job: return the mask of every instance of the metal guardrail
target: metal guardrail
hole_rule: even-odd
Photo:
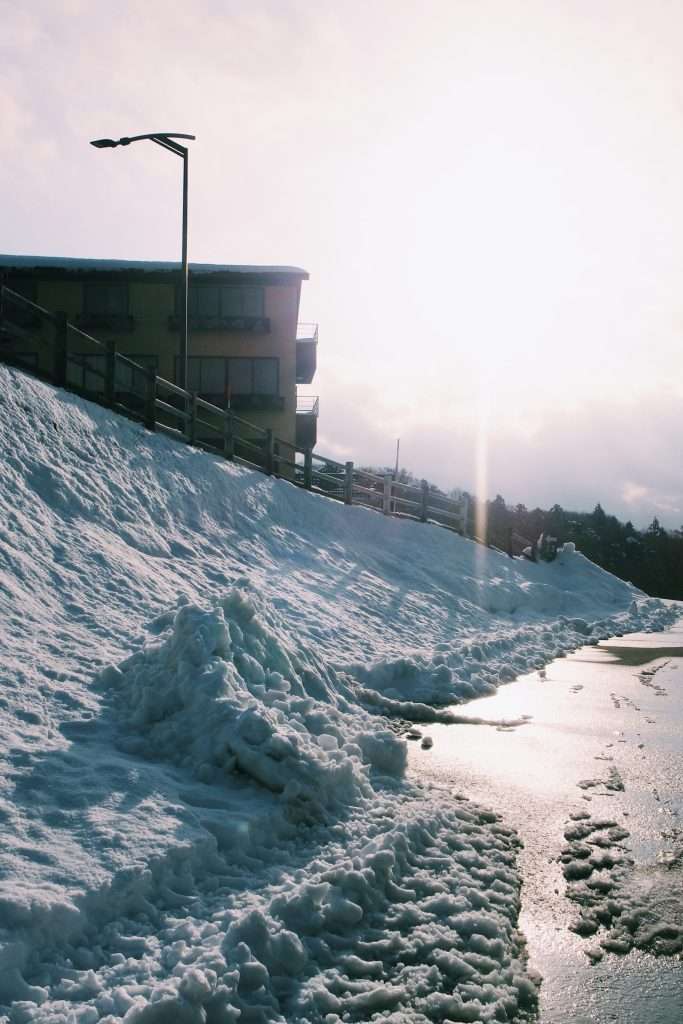
[[[296,338],[297,342],[310,342],[317,343],[318,339],[319,324],[312,322],[299,322],[297,325],[297,329]]]
[[[308,415],[316,417],[319,415],[319,396],[311,396],[297,395],[296,414],[299,415]]]
[[[32,373],[142,422],[149,430],[161,430],[172,437],[269,474],[281,476],[296,485],[350,505],[355,504],[393,516],[429,522],[467,535],[469,515],[468,498],[453,499],[431,489],[425,480],[418,486],[394,480],[392,474],[379,475],[314,453],[311,448],[302,449],[228,410],[217,406],[159,376],[152,368],[143,366],[116,350],[114,342],[102,342],[67,321],[65,313],[52,313],[0,283],[0,335],[24,342],[32,335],[26,328],[13,326],[7,314],[8,305],[35,312],[52,327],[52,337],[40,335],[40,342],[52,346],[52,369],[48,373],[21,361],[21,352],[14,353],[0,341],[0,360]],[[70,333],[92,345],[101,362],[88,365],[88,356],[68,351]],[[318,415],[318,396],[302,396],[296,410]],[[82,370],[80,382],[75,384],[69,373],[70,365]],[[131,383],[121,388],[122,371],[127,370]],[[512,534],[504,547],[513,554]],[[473,538],[492,545],[492,538]],[[525,539],[515,536],[517,546]]]

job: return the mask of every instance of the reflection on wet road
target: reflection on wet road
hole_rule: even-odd
[[[679,955],[651,955],[676,948],[676,928],[683,923],[683,625],[667,633],[623,637],[581,650],[501,689],[495,696],[468,703],[467,714],[488,719],[532,717],[530,723],[513,730],[467,725],[435,725],[425,730],[433,741],[431,749],[411,744],[411,766],[435,783],[496,809],[525,842],[519,860],[524,882],[521,927],[527,937],[531,964],[543,975],[540,1018],[543,1024],[644,1024],[677,1024],[683,1017],[683,966]],[[631,950],[625,956],[610,950]]]

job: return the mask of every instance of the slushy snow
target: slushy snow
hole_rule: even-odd
[[[405,778],[407,723],[454,715],[451,706],[495,687],[581,644],[625,630],[660,629],[674,621],[677,611],[603,572],[570,548],[549,566],[508,558],[443,530],[341,505],[180,445],[12,370],[0,366],[0,423],[3,469],[0,491],[0,738],[5,766],[0,785],[0,1012],[12,1023],[170,1022],[513,1021],[533,1013],[538,979],[528,970],[517,922],[520,883],[516,865],[517,839],[491,811]]]

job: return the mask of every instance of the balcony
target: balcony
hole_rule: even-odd
[[[95,312],[84,312],[76,317],[76,325],[83,330],[103,330],[115,333],[130,333],[134,331],[135,323],[133,316],[127,314]]]
[[[265,394],[254,393],[250,394],[233,394],[230,401],[230,407],[236,411],[241,411],[245,410],[254,411],[283,411],[285,407],[285,400],[283,396],[272,394]]]
[[[269,317],[240,315],[226,316],[204,316],[188,315],[188,326],[191,332],[202,331],[216,331],[257,333],[261,334],[270,332],[270,321]],[[176,332],[180,330],[180,316],[171,314],[168,321],[169,330]]]
[[[312,382],[317,366],[318,325],[314,323],[299,323],[297,327],[296,350],[296,384],[307,384]]]
[[[20,332],[41,326],[42,320],[40,313],[30,308],[15,306],[8,301],[4,310],[4,319],[5,323],[13,328],[18,328]]]
[[[281,395],[253,393],[233,394],[229,399],[225,393],[197,392],[200,398],[220,408],[229,408],[236,412],[242,412],[246,411],[253,412],[282,412],[285,407],[285,398]]]
[[[297,415],[310,416],[317,417],[319,414],[319,396],[308,396],[298,395],[296,411]]]
[[[314,448],[317,441],[317,420],[319,413],[319,396],[297,396],[296,419],[296,443],[298,448]]]

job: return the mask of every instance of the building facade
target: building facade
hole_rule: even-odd
[[[301,284],[309,275],[300,268],[190,264],[188,315],[189,327],[187,388],[214,404],[229,408],[259,426],[272,428],[275,435],[291,445],[315,446],[318,404],[314,396],[298,397],[298,385],[311,383],[317,366],[317,325],[298,324]],[[21,256],[0,256],[0,276],[9,288],[52,313],[64,313],[71,324],[100,341],[113,343],[119,352],[171,382],[179,381],[180,303],[178,263]],[[5,304],[4,317],[15,325],[11,340],[16,356],[30,368],[47,371],[51,351],[45,333],[50,327],[31,309]],[[104,356],[72,329],[69,333],[68,382],[76,387],[95,389]]]

